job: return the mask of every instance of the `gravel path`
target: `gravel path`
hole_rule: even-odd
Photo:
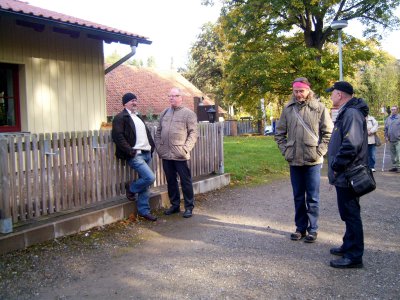
[[[317,242],[313,244],[290,241],[289,236],[294,229],[294,212],[290,182],[286,180],[256,187],[227,188],[198,196],[193,218],[185,219],[181,215],[161,216],[156,223],[137,221],[127,221],[9,254],[0,256],[0,299],[400,299],[400,174],[384,173],[378,171],[375,175],[379,189],[361,199],[365,238],[364,269],[339,270],[329,267],[329,260],[336,258],[328,253],[331,247],[340,245],[344,227],[337,210],[335,190],[328,185],[326,176],[322,178],[320,228]]]

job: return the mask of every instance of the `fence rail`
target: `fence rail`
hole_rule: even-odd
[[[114,158],[115,145],[112,141],[110,130],[32,135],[26,134],[17,136],[9,135],[0,137],[0,220],[11,219],[13,223],[24,221],[66,210],[83,208],[96,203],[104,202],[111,198],[125,193],[124,184],[136,175],[125,162]],[[223,172],[223,124],[198,124],[199,133],[197,143],[192,151],[189,163],[193,177]],[[156,176],[154,187],[166,184],[161,161],[155,152],[151,166]],[[157,127],[152,127],[151,131],[153,136]]]

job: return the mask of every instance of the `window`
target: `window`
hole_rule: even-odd
[[[20,104],[19,98],[18,71],[18,65],[0,63],[0,132],[16,132],[21,131],[20,112],[19,106]]]

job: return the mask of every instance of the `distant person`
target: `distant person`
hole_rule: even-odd
[[[343,237],[343,244],[339,247],[330,249],[330,253],[334,255],[343,256],[339,259],[330,261],[330,266],[337,268],[361,268],[363,265],[362,259],[364,250],[364,245],[363,228],[360,211],[360,198],[354,195],[353,191],[349,186],[345,176],[345,171],[350,168],[362,164],[367,166],[368,158],[368,140],[367,123],[366,119],[369,109],[364,100],[353,97],[354,92],[351,84],[345,81],[339,81],[326,91],[332,93],[331,98],[333,105],[339,108],[339,110],[328,149],[328,176],[330,184],[334,185],[336,189],[338,208],[341,219],[345,222],[345,233]]]
[[[158,154],[162,161],[163,167],[167,181],[168,193],[171,205],[170,208],[165,211],[165,215],[169,215],[180,212],[180,194],[178,182],[178,174],[179,176],[183,194],[185,210],[183,214],[184,219],[192,216],[194,205],[194,193],[191,172],[187,162],[190,158],[190,153],[194,146],[197,140],[197,117],[195,113],[182,105],[183,101],[181,90],[177,88],[172,88],[168,96],[170,107],[165,110],[160,114],[160,118],[155,137],[155,141]]]
[[[368,165],[370,169],[374,172],[376,171],[375,167],[376,157],[376,134],[378,130],[378,123],[374,117],[370,115],[368,115],[366,120],[367,120],[368,141]]]
[[[112,125],[112,138],[116,146],[116,157],[127,161],[128,165],[138,174],[138,179],[129,183],[125,184],[127,198],[132,201],[136,201],[135,193],[138,193],[137,202],[138,215],[150,221],[156,221],[158,218],[150,213],[149,196],[150,194],[149,189],[155,180],[155,176],[152,170],[149,166],[152,158],[152,154],[155,148],[155,145],[149,130],[140,116],[136,115],[137,105],[137,96],[131,93],[126,93],[122,98],[122,103],[125,109],[114,117]]]
[[[400,117],[398,113],[398,106],[392,106],[390,110],[391,112],[390,116],[385,120],[385,129],[384,127],[386,141],[390,143],[390,148],[392,167],[389,171],[392,172],[396,172],[400,173]]]
[[[290,238],[295,241],[305,238],[304,242],[313,243],[317,240],[320,196],[320,174],[324,155],[327,151],[327,147],[331,134],[333,125],[331,119],[330,114],[325,105],[318,100],[311,89],[311,85],[307,78],[301,77],[294,80],[292,84],[293,93],[289,102],[284,108],[276,126],[275,139],[281,152],[290,165],[290,175],[294,198],[296,231],[291,234]]]

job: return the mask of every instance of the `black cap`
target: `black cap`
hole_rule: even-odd
[[[333,86],[327,89],[326,88],[326,92],[331,92],[336,89],[344,92],[350,95],[353,95],[354,93],[354,92],[353,88],[351,84],[345,81],[337,81],[339,82],[335,82]]]
[[[137,99],[136,95],[132,93],[125,93],[127,94],[123,95],[122,100],[122,104],[124,105],[133,99]]]

